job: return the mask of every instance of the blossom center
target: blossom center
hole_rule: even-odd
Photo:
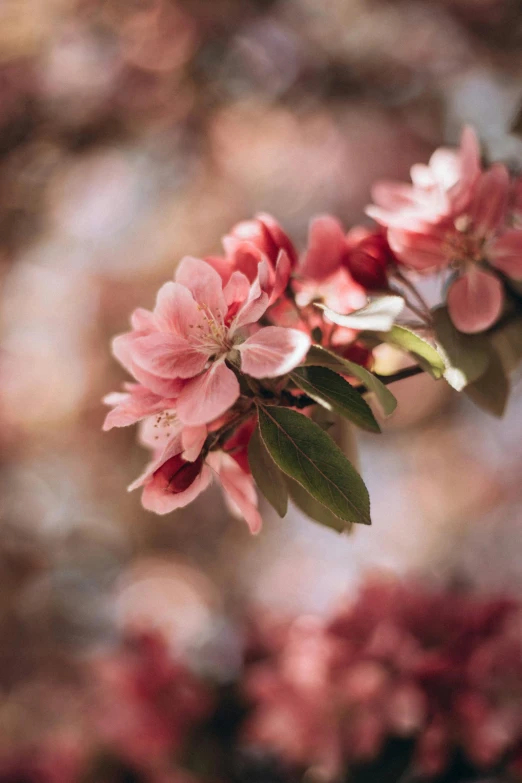
[[[455,228],[448,232],[445,237],[445,251],[451,262],[456,264],[477,263],[481,261],[483,257],[483,253],[484,239],[475,235],[468,227],[467,222],[459,224],[459,220],[455,222]]]

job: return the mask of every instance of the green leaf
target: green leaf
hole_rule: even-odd
[[[357,523],[370,524],[370,506],[368,492],[360,476],[333,441],[319,426],[302,414],[288,408],[258,405],[259,425],[262,439],[273,460],[284,473],[297,481],[318,501],[324,505],[334,514],[346,523]]]
[[[485,372],[475,381],[467,385],[464,392],[476,405],[485,411],[497,417],[501,418],[505,411],[510,391],[510,385],[509,380],[505,372],[501,359],[495,351],[491,351],[488,366]]]
[[[332,413],[320,405],[316,405],[313,409],[311,413],[312,420],[321,427],[341,450],[357,471],[360,471],[359,452],[359,447],[356,430],[355,426],[346,419],[342,417]]]
[[[340,519],[313,497],[296,481],[286,475],[285,479],[290,497],[296,507],[313,521],[337,531],[339,533],[351,530],[351,526],[347,526],[345,522]]]
[[[397,400],[391,392],[378,378],[365,368],[358,364],[345,359],[320,346],[312,345],[302,366],[320,366],[329,368],[335,372],[340,373],[358,378],[368,390],[374,393],[382,408],[384,415],[388,416],[394,411],[397,405]]]
[[[478,380],[487,370],[491,353],[487,339],[484,335],[469,335],[459,332],[452,323],[446,308],[442,307],[436,309],[433,313],[436,336],[447,365],[444,376],[448,383],[458,391],[462,391],[469,384]]]
[[[498,328],[496,327],[490,337],[490,343],[499,356],[506,373],[510,373],[519,365],[522,358],[522,318],[519,317]]]
[[[345,380],[341,376],[326,367],[310,367],[308,368],[299,368],[290,373],[290,377],[297,386],[324,407],[345,417],[361,428],[373,432],[380,432],[380,428],[370,408],[361,395]]]
[[[446,367],[444,359],[438,351],[431,344],[414,332],[402,326],[395,325],[388,333],[380,333],[379,336],[383,341],[413,355],[421,368],[437,379],[441,378],[444,374]]]
[[[288,498],[288,493],[284,477],[268,452],[262,440],[258,426],[251,436],[248,447],[248,461],[252,475],[260,491],[276,511],[281,518],[287,514]]]
[[[401,296],[393,295],[387,295],[374,299],[362,308],[346,315],[340,314],[317,302],[316,306],[323,310],[328,319],[334,323],[351,329],[386,332],[391,329],[397,317],[404,308],[404,300]]]

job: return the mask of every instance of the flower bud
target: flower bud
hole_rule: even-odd
[[[361,228],[352,230],[347,236],[348,248],[344,263],[354,280],[367,290],[384,290],[388,288],[387,271],[389,266],[395,264],[395,257],[388,243],[385,233],[381,230],[371,230]]]
[[[168,487],[168,491],[174,494],[178,494],[187,490],[198,476],[201,470],[203,463],[203,457],[201,454],[195,462],[186,462],[180,453],[168,460],[156,471],[155,476],[160,475],[164,478]]]

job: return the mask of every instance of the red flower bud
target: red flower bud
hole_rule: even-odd
[[[389,266],[395,264],[396,260],[394,255],[389,246],[385,233],[380,230],[372,231],[360,228],[350,232],[348,236],[349,248],[345,258],[345,265],[355,281],[369,291],[384,290],[388,288],[387,271]]]
[[[178,494],[187,490],[198,476],[201,470],[204,460],[201,454],[195,462],[188,462],[179,454],[167,460],[155,473],[154,476],[161,475],[164,479],[171,494]]]

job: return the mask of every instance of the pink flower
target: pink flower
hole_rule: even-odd
[[[484,263],[515,279],[522,279],[522,231],[507,228],[507,212],[509,189],[509,176],[505,167],[497,163],[479,176],[467,209],[452,221],[445,221],[420,231],[410,231],[402,229],[391,229],[388,234],[391,247],[403,263],[419,270],[452,267],[458,272],[458,276],[451,284],[448,291],[448,307],[452,320],[460,331],[470,333],[479,332],[493,325],[501,313],[503,301],[503,289],[499,278],[491,271],[484,267]]]
[[[257,495],[252,476],[247,468],[248,462],[242,458],[252,431],[252,426],[242,428],[224,445],[224,449],[235,448],[233,456],[225,451],[214,451],[207,454],[201,453],[207,434],[206,426],[183,427],[174,409],[145,420],[141,434],[142,443],[153,448],[153,458],[141,476],[129,486],[130,490],[143,486],[142,503],[145,508],[158,514],[166,514],[189,504],[210,485],[214,474],[223,488],[226,503],[233,514],[245,519],[252,533],[258,533],[263,525],[257,506]]]
[[[205,424],[220,416],[236,402],[240,393],[238,380],[226,361],[241,367],[241,371],[256,378],[281,376],[290,371],[303,359],[310,345],[310,339],[300,331],[272,326],[260,328],[248,337],[250,329],[264,314],[269,305],[270,298],[267,292],[267,263],[259,263],[257,275],[252,285],[243,273],[235,270],[224,287],[220,276],[209,264],[198,259],[187,257],[179,264],[174,282],[166,283],[159,291],[154,312],[134,318],[135,330],[114,340],[114,353],[127,368],[145,386],[156,394],[176,400],[177,415],[184,424],[195,426]]]
[[[367,207],[367,213],[379,223],[390,228],[398,228],[410,230],[421,230],[425,224],[435,223],[444,218],[452,218],[462,213],[468,205],[472,194],[473,187],[480,173],[480,152],[476,136],[471,128],[465,127],[462,134],[460,148],[456,150],[441,147],[433,153],[428,165],[416,164],[411,168],[412,185],[385,181],[377,183],[372,190],[372,196],[376,206]]]
[[[241,271],[251,283],[256,279],[259,265],[263,260],[267,262],[268,268],[267,289],[270,293],[270,304],[274,303],[283,293],[289,281],[291,272],[297,263],[297,252],[292,242],[277,221],[269,214],[258,214],[255,219],[240,222],[222,239],[226,257],[210,257],[205,260],[220,274],[225,285],[234,271]]]
[[[514,279],[522,279],[522,231],[508,226],[509,196],[515,222],[519,188],[511,189],[507,169],[498,163],[481,173],[477,141],[472,131],[465,127],[459,152],[440,148],[433,155],[428,166],[417,165],[412,168],[413,186],[381,183],[376,187],[373,195],[378,206],[368,208],[368,213],[388,228],[388,243],[402,264],[422,272],[451,267],[457,274],[450,284],[447,297],[449,313],[456,327],[464,333],[480,332],[492,326],[500,316],[503,304],[503,285],[491,267]]]
[[[199,725],[209,715],[212,704],[211,695],[206,686],[180,661],[173,658],[163,637],[155,632],[135,632],[127,636],[124,647],[113,654],[93,661],[93,665],[98,697],[95,713],[95,727],[103,745],[127,762],[137,766],[140,771],[158,770],[164,763],[182,754],[192,727]]]

